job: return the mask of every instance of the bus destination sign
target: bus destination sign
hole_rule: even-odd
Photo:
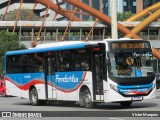
[[[144,41],[146,42],[143,41],[141,42],[112,42],[110,47],[112,47],[110,48],[114,50],[119,49],[136,49],[139,48],[137,49],[142,48],[149,48],[150,46],[149,42]]]

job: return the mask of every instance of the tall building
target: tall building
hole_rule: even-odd
[[[159,0],[117,0],[117,12],[130,11],[133,13],[137,13],[148,7],[153,4],[157,2],[159,2]],[[90,6],[91,7],[96,9],[102,12],[107,15],[110,15],[110,0],[79,0],[82,2]],[[46,13],[46,7],[40,4],[39,3],[36,7],[35,11],[37,15],[42,16],[44,16]],[[20,0],[12,0],[8,10],[8,14],[9,13],[14,10],[19,8],[19,6]],[[23,0],[22,9],[33,9],[34,4],[33,0]],[[3,16],[3,15],[5,11],[9,0],[0,0],[0,17]],[[61,7],[68,10],[73,10],[74,8],[73,6],[67,3],[63,2],[63,0],[58,0]],[[95,18],[95,17],[79,14],[77,14],[75,15],[83,20],[87,20],[86,21],[90,20],[94,20]],[[55,11],[51,10],[50,9],[47,16],[47,20],[53,20],[55,13],[56,15]],[[63,16],[59,15],[56,18],[57,21],[64,20],[66,20]],[[52,0],[53,3],[57,4],[56,0]],[[83,10],[78,9],[78,12],[83,12],[85,11],[81,11]]]
[[[117,11],[120,12],[127,11],[131,11],[133,13],[138,13],[144,9],[156,3],[157,2],[159,2],[159,0],[117,0]]]

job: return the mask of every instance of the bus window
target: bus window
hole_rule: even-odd
[[[77,50],[76,52],[75,50],[74,57],[74,70],[79,71],[85,71],[86,69],[86,71],[90,70],[90,66],[89,62],[90,58],[89,56],[90,56],[88,52],[86,51],[88,50]]]
[[[6,61],[6,73],[11,74],[15,73],[19,73],[20,72],[20,68],[18,62],[19,64],[19,56],[17,55],[13,56],[7,56]]]
[[[117,76],[126,77],[130,77],[128,76],[134,77],[138,76],[137,73],[140,73],[140,76],[149,76],[153,74],[153,68],[152,53],[150,52],[125,52],[125,54],[122,54],[122,52],[119,52],[115,53],[110,53],[110,62],[112,66],[112,68],[108,70],[112,70],[110,71],[110,75]]]
[[[28,55],[21,55],[19,56],[20,58],[19,64],[20,70],[19,72],[22,73],[27,73],[31,72],[31,63],[30,56]]]
[[[70,51],[62,51],[58,52],[58,61],[59,65],[58,70],[61,71],[71,71],[72,69],[72,52]]]
[[[55,74],[56,70],[56,57],[55,52],[51,52],[48,54],[50,54],[47,59],[48,63],[48,74],[50,75]]]
[[[32,66],[33,72],[43,72],[44,70],[44,64],[43,55],[44,57],[43,53],[36,53],[32,55]]]

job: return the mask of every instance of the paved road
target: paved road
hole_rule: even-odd
[[[117,103],[112,103],[102,104],[97,107],[93,109],[86,109],[82,107],[80,107],[78,103],[74,105],[59,105],[55,103],[48,103],[47,105],[43,106],[32,106],[29,101],[30,100],[25,99],[21,99],[17,97],[0,97],[0,114],[5,111],[9,111],[21,113],[21,114],[27,112],[27,111],[32,113],[35,112],[37,113],[39,111],[49,111],[45,113],[41,112],[42,118],[34,118],[36,119],[42,120],[47,118],[43,118],[43,116],[49,115],[53,116],[51,115],[55,116],[54,119],[61,120],[66,120],[70,119],[71,120],[75,120],[75,116],[88,115],[89,116],[93,115],[97,116],[105,114],[110,117],[102,117],[98,118],[99,120],[103,119],[108,120],[128,120],[127,114],[128,115],[131,116],[138,115],[137,117],[144,112],[148,114],[154,114],[154,115],[158,114],[158,117],[154,118],[154,120],[158,120],[160,116],[160,90],[158,90],[157,93],[157,98],[150,100],[146,100],[139,102],[134,102],[130,108],[123,108]],[[82,117],[84,118],[79,117],[81,118],[76,118],[77,120],[80,119],[88,119],[86,120],[94,119],[98,119],[95,117]],[[69,118],[67,117],[63,117],[61,118],[59,117],[64,115],[67,116],[74,116],[74,117]],[[129,118],[129,119],[133,120],[137,119],[134,117]],[[139,120],[144,120],[144,117],[140,117]],[[152,119],[147,117],[145,120],[150,120]],[[5,118],[0,118],[0,120],[7,119]],[[121,114],[123,116],[127,115],[126,116],[127,117],[121,117]],[[48,120],[53,118],[47,117]],[[58,111],[58,113],[56,112],[52,112],[54,111]],[[120,116],[120,117],[116,117],[119,116]]]

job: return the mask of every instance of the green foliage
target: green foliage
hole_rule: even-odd
[[[26,21],[28,18],[28,17],[32,11],[33,10],[27,9],[22,9],[20,13],[19,20],[25,21],[24,20]],[[16,20],[16,15],[17,17],[18,10],[17,9],[13,11],[6,15],[5,20],[7,21]],[[34,21],[38,21],[43,19],[43,18],[38,16],[35,14],[34,13],[31,17],[31,22],[33,20]]]
[[[0,31],[0,73],[1,75],[3,71],[4,61],[3,63],[4,59],[4,56],[7,51],[11,51],[23,49],[26,49],[25,45],[24,45],[19,42],[19,38],[18,37],[15,33],[11,33],[6,31]]]
[[[125,11],[121,13],[117,13],[117,20],[120,21],[125,21],[125,20],[133,15],[131,11]]]

